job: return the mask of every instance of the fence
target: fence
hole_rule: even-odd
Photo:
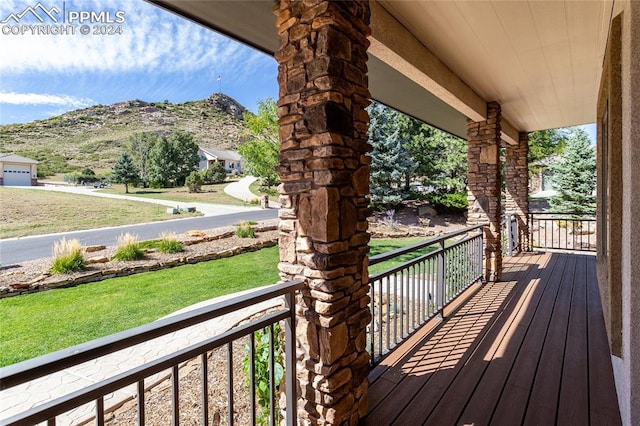
[[[376,256],[371,257],[369,261],[370,266],[396,259],[400,256],[410,253],[418,253],[418,257],[370,277],[371,304],[372,320],[368,332],[368,345],[374,366],[393,348],[429,319],[442,314],[443,308],[462,292],[482,277],[483,253],[483,237],[482,226],[478,225]]]
[[[228,424],[255,424],[263,419],[269,425],[279,424],[280,411],[276,402],[277,385],[281,374],[285,374],[286,402],[286,424],[292,425],[296,423],[295,384],[295,292],[303,287],[303,283],[294,281],[258,290],[218,303],[161,320],[60,351],[0,369],[0,390],[10,389],[66,369],[73,369],[81,364],[139,344],[153,344],[153,339],[224,316],[262,302],[284,298],[285,304],[277,304],[268,312],[219,334],[93,384],[2,420],[1,425],[28,425],[45,422],[49,425],[56,425],[56,417],[87,404],[93,404],[96,425],[105,425],[105,413],[111,409],[104,402],[115,392],[132,385],[137,403],[135,418],[129,422],[143,426],[149,413],[145,409],[145,395],[149,390],[144,380],[169,370],[170,416],[172,424],[180,424],[180,367],[188,362],[200,365],[199,407],[201,420],[197,424],[220,424],[220,412],[211,413],[209,397],[209,358],[215,349],[225,351],[226,365],[212,366],[226,373],[226,412],[221,422]],[[238,388],[246,391],[249,409],[245,419],[238,420],[234,402],[238,397]],[[238,355],[238,342],[243,339],[242,355],[245,359],[246,376],[240,378],[233,370],[233,358]],[[279,352],[278,343],[282,338],[279,333],[279,323],[284,330],[284,353]],[[255,381],[261,375],[266,377],[262,384]],[[247,377],[247,383],[237,383]],[[257,366],[262,370],[256,375]]]
[[[596,252],[596,221],[595,217],[581,213],[570,213],[530,213],[528,216],[528,224],[530,236],[529,240],[530,250],[537,248]]]

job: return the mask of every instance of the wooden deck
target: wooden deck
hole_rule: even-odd
[[[445,321],[419,332],[400,346],[372,371],[369,398],[370,412],[361,424],[377,426],[393,425],[489,425],[616,425],[621,423],[595,271],[595,256],[586,255],[547,253],[535,253],[506,259],[503,281],[482,286]]]

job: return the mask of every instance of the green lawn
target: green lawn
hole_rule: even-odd
[[[218,260],[118,278],[67,288],[8,298],[0,299],[0,366],[7,365],[147,323],[195,303],[222,295],[274,283],[279,280],[277,265],[279,256],[277,246],[258,251]],[[379,239],[370,241],[372,255],[402,247],[423,240],[419,238]],[[410,259],[412,255],[404,255],[400,261],[388,261],[370,268],[372,272],[392,267]]]
[[[260,186],[259,181],[255,181],[249,186],[249,190],[254,194],[259,197],[261,197],[266,194],[265,193],[260,191]],[[279,196],[277,195],[269,195],[269,200],[272,202],[279,202]]]
[[[218,260],[118,278],[67,288],[8,298],[0,300],[0,365],[3,366],[41,355],[150,322],[190,305],[218,296],[278,282],[279,278],[277,268],[278,247],[273,247],[258,251]]]
[[[127,200],[103,198],[86,195],[31,189],[6,188],[0,186],[0,238],[19,237],[123,225],[175,219],[177,217],[166,214],[166,206]],[[201,216],[197,214],[180,214],[181,218],[186,217]]]
[[[203,185],[201,191],[197,193],[189,193],[187,187],[167,188],[130,188],[128,195],[139,197],[170,200],[183,203],[203,202],[206,203],[236,205],[248,205],[243,201],[232,197],[224,192],[224,187],[231,182],[225,182],[225,183],[209,185]],[[100,191],[116,194],[124,195],[124,185],[119,185],[115,184]]]
[[[419,237],[411,238],[379,239],[372,239],[370,245],[371,248],[369,256],[371,257],[383,253],[394,250],[398,248],[418,243],[427,239],[425,238]],[[417,251],[399,256],[391,260],[389,260],[373,265],[369,269],[369,274],[373,275],[395,267],[400,265],[424,254],[428,253],[437,249],[437,245],[432,245]]]

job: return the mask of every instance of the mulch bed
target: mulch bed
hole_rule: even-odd
[[[257,234],[257,238],[242,238],[235,236],[236,227],[232,226],[218,228],[206,231],[192,231],[178,236],[178,240],[185,244],[183,252],[171,254],[165,254],[155,250],[148,250],[144,259],[135,261],[115,261],[111,259],[116,249],[115,247],[89,247],[85,256],[90,263],[85,271],[69,274],[51,274],[49,270],[52,262],[52,258],[44,258],[6,267],[0,268],[0,297],[6,297],[81,284],[121,276],[167,268],[184,264],[194,263],[232,256],[240,253],[259,249],[277,244],[277,220],[269,220],[253,226]]]

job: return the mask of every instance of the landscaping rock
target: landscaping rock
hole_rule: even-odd
[[[90,246],[86,246],[84,247],[84,251],[87,253],[91,253],[101,251],[106,249],[106,246],[104,245],[94,245]]]
[[[0,273],[0,297],[6,297],[58,288],[73,286],[82,283],[100,281],[106,279],[177,266],[185,264],[213,260],[276,245],[278,237],[277,220],[272,220],[255,226],[263,231],[254,239],[244,239],[234,236],[235,227],[227,227],[215,229],[208,232],[200,231],[193,232],[199,236],[192,240],[186,239],[184,251],[180,253],[164,254],[157,251],[148,252],[145,259],[131,262],[109,260],[115,252],[115,247],[106,247],[104,255],[87,258],[87,271],[66,275],[50,275],[48,271],[51,263],[51,258],[45,258],[5,268]]]
[[[436,210],[432,207],[429,205],[422,205],[417,208],[417,213],[419,217],[423,217],[427,216],[430,217],[437,216],[438,214]]]

